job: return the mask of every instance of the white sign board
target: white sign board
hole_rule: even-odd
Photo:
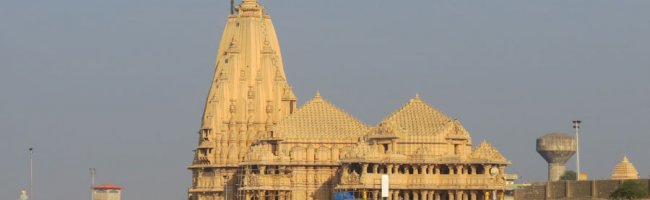
[[[381,178],[381,197],[385,197],[388,198],[389,196],[389,176],[387,175],[382,175]]]

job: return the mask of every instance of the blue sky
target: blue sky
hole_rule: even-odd
[[[507,171],[520,174],[524,181],[545,180],[547,163],[535,152],[535,138],[550,132],[571,132],[571,119],[583,120],[581,168],[593,178],[607,178],[615,165],[626,153],[644,178],[650,175],[646,144],[650,143],[650,42],[650,1],[609,1],[603,0],[547,1],[496,0],[492,1],[262,1],[273,18],[282,48],[287,76],[301,103],[311,98],[317,89],[326,98],[368,124],[374,124],[419,93],[422,99],[461,121],[473,136],[474,145],[486,139],[514,163]],[[0,199],[17,199],[20,189],[27,187],[27,147],[35,146],[35,198],[64,199],[89,199],[89,167],[97,168],[98,182],[116,183],[125,186],[125,199],[185,199],[191,173],[185,169],[191,162],[204,101],[211,80],[217,45],[229,10],[227,1],[114,0],[110,1],[88,0],[5,0],[0,2],[0,178]]]

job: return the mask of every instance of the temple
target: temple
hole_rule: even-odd
[[[297,100],[285,76],[279,43],[270,17],[256,0],[244,0],[229,17],[219,47],[213,80],[206,102],[193,163],[189,168],[193,175],[192,184],[188,192],[189,200],[211,200],[234,199],[257,200],[350,199],[380,199],[382,176],[389,176],[387,199],[442,200],[473,200],[495,198],[502,199],[506,188],[505,171],[510,162],[491,145],[485,141],[476,146],[472,145],[471,136],[458,120],[451,118],[425,102],[416,95],[396,111],[374,126],[363,123],[325,99],[318,93],[297,110]]]
[[[640,176],[637,170],[634,165],[630,162],[627,156],[624,156],[623,160],[616,165],[612,172],[611,177],[612,180],[623,180],[636,179],[640,179]]]

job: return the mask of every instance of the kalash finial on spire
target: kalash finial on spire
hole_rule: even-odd
[[[264,14],[263,9],[264,11],[264,7],[260,5],[258,1],[256,0],[242,0],[240,4],[238,6],[234,7],[234,0],[231,1],[232,11],[233,9],[232,14],[235,14],[234,10],[235,11],[236,11],[240,14],[244,14],[244,16],[263,16]]]
[[[319,90],[317,90],[315,95],[314,98],[314,99],[318,99],[322,98]]]

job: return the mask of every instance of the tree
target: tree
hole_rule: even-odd
[[[619,200],[627,200],[638,199],[646,197],[648,193],[649,192],[638,183],[634,181],[626,181],[619,185],[617,189],[609,195],[610,199]]]
[[[569,171],[565,171],[565,172],[560,178],[560,180],[576,180],[576,172],[575,172],[571,170],[567,170]]]

